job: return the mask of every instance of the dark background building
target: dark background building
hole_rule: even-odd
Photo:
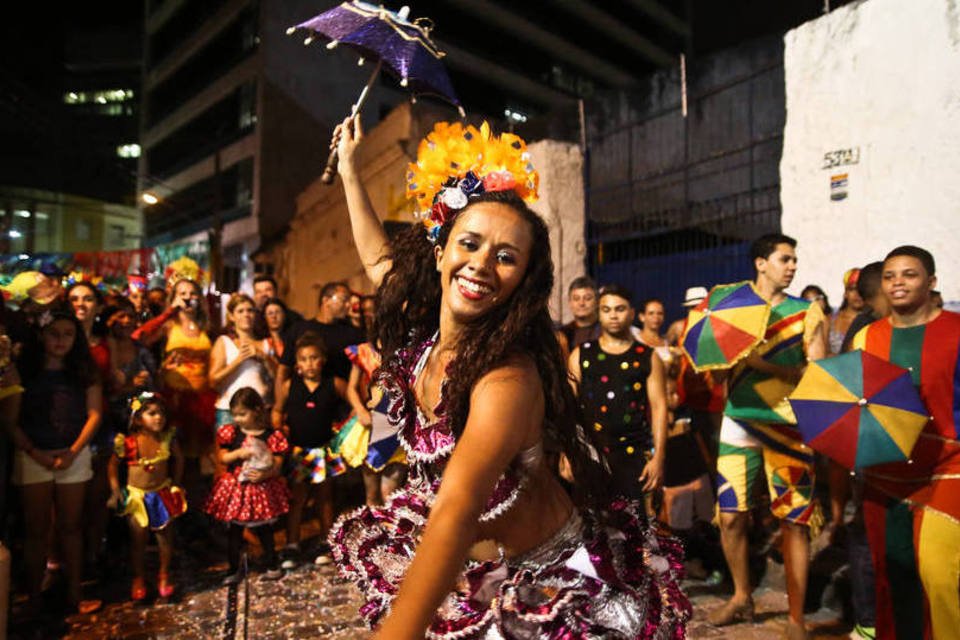
[[[0,184],[34,187],[128,204],[145,192],[159,198],[154,206],[143,205],[146,245],[200,236],[219,229],[229,280],[239,281],[255,249],[284,230],[294,211],[294,198],[321,170],[330,129],[347,113],[367,74],[351,52],[303,46],[301,37],[286,36],[286,28],[336,4],[329,0],[148,0],[65,7],[62,13],[28,6],[28,17],[5,20]],[[811,0],[775,4],[764,0],[626,0],[602,3],[579,0],[426,0],[412,6],[412,17],[429,16],[459,97],[472,120],[486,119],[531,138],[549,137],[581,142],[587,151],[589,269],[595,274],[620,277],[670,256],[717,250],[690,278],[730,259],[728,247],[743,243],[749,234],[779,227],[777,131],[783,120],[782,56],[779,34],[844,2]],[[382,78],[363,115],[370,126],[405,98],[392,78]],[[680,54],[686,60],[687,116],[681,114]]]
[[[143,8],[137,3],[110,1],[99,3],[96,12],[79,2],[55,7],[38,3],[4,4],[0,48],[0,151],[0,253],[66,250],[90,250],[138,246],[140,242],[139,215],[134,207],[138,148],[141,63],[141,39],[137,25]]]

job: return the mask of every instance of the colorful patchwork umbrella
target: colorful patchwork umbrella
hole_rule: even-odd
[[[355,116],[361,108],[381,69],[385,68],[398,78],[401,86],[414,94],[428,94],[442,98],[455,106],[464,114],[442,61],[444,54],[429,37],[434,24],[427,18],[409,19],[410,9],[405,6],[395,13],[382,6],[356,0],[341,4],[310,19],[289,28],[286,32],[291,35],[300,30],[309,32],[304,44],[309,45],[319,37],[328,41],[326,47],[332,49],[340,45],[352,48],[360,54],[360,65],[367,59],[375,63],[373,71],[352,110],[351,116]],[[325,184],[331,183],[335,174],[336,156],[332,151],[322,179]]]
[[[714,286],[707,297],[689,312],[686,328],[680,340],[681,346],[698,372],[714,369],[730,368],[747,355],[763,338],[770,312],[770,305],[759,293],[750,281]]]
[[[920,433],[929,419],[929,414],[912,380],[910,371],[859,349],[838,356],[811,362],[795,390],[789,397],[804,442],[848,468],[853,469],[908,459]]]

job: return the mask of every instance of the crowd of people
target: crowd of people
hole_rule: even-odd
[[[960,625],[958,583],[956,503],[940,499],[957,464],[955,417],[946,415],[956,402],[957,349],[960,341],[956,314],[943,311],[943,302],[935,288],[935,261],[929,252],[914,246],[897,247],[882,259],[843,273],[844,299],[839,309],[833,310],[821,286],[807,285],[796,298],[785,293],[796,277],[796,241],[782,234],[759,238],[751,247],[756,288],[772,307],[766,335],[754,353],[731,370],[695,373],[681,345],[685,320],[679,319],[661,337],[664,303],[650,298],[634,306],[630,292],[614,283],[599,288],[587,277],[574,280],[567,292],[572,321],[560,328],[558,339],[571,352],[568,365],[580,395],[584,422],[602,434],[618,493],[647,500],[648,509],[685,542],[687,576],[698,577],[720,569],[733,581],[733,597],[708,617],[716,627],[754,619],[748,533],[757,526],[772,534],[785,566],[790,621],[785,633],[788,638],[807,637],[803,622],[812,536],[824,535],[827,543],[847,549],[856,638],[950,637]],[[785,399],[800,378],[808,361],[839,355],[857,347],[909,369],[933,417],[909,463],[867,469],[853,473],[803,443]],[[709,294],[704,286],[689,288],[683,306],[696,306]],[[658,507],[651,507],[651,491],[663,485]],[[829,502],[828,514],[821,513],[818,494]],[[772,529],[764,512],[769,511],[780,527]],[[924,522],[927,533],[918,545]],[[642,328],[630,324],[635,316]]]
[[[568,288],[570,323],[554,324],[546,307],[554,279],[546,225],[526,204],[536,195],[536,177],[519,138],[457,125],[438,126],[423,145],[408,178],[425,223],[388,240],[358,176],[354,152],[364,136],[356,119],[338,127],[340,167],[358,253],[378,295],[362,296],[338,281],[321,287],[316,317],[305,319],[285,305],[271,276],[257,276],[251,292],[231,294],[219,328],[198,281],[175,273],[158,293],[134,277],[126,291],[105,293],[90,280],[77,279],[64,288],[53,274],[33,273],[17,310],[3,309],[1,413],[11,447],[0,476],[20,491],[0,507],[19,553],[17,588],[28,596],[24,615],[40,613],[45,576],[60,571],[70,608],[89,612],[101,603],[81,590],[81,575],[111,548],[128,545],[131,600],[148,597],[145,552],[152,536],[159,554],[156,594],[165,599],[177,593],[170,567],[178,541],[222,531],[226,585],[242,580],[244,540],[258,540],[263,579],[277,579],[303,562],[335,562],[366,598],[361,613],[381,638],[682,637],[692,608],[680,585],[683,576],[733,584],[732,597],[708,616],[716,627],[754,619],[751,535],[762,530],[782,556],[789,609],[785,638],[807,638],[804,617],[812,538],[820,533],[849,552],[856,633],[861,638],[948,638],[960,627],[959,496],[949,485],[960,477],[957,413],[960,318],[936,301],[935,259],[921,248],[906,245],[843,275],[844,301],[835,312],[818,285],[789,296],[797,271],[797,242],[782,233],[763,236],[750,246],[755,291],[771,305],[765,333],[752,353],[729,368],[699,373],[684,350],[685,313],[709,296],[706,286],[689,287],[681,309],[669,310],[659,298],[638,299],[624,286],[579,277]],[[807,362],[859,348],[907,368],[932,416],[909,461],[851,473],[803,443],[787,398],[800,380]],[[352,473],[362,477],[362,497],[344,501],[332,479]],[[323,541],[309,554],[301,541],[312,505]],[[109,526],[111,512],[127,521],[124,531]],[[497,157],[497,169],[475,164],[477,158]],[[822,484],[830,507],[824,515],[817,496]]]
[[[124,290],[108,289],[95,274],[63,276],[52,269],[22,274],[7,289],[0,323],[2,372],[2,516],[4,538],[17,550],[13,586],[27,598],[20,612],[28,620],[52,603],[42,593],[56,593],[53,606],[85,613],[101,606],[100,594],[83,590],[84,578],[103,578],[120,548],[129,547],[129,560],[118,568],[131,575],[130,598],[139,602],[150,596],[144,555],[153,540],[159,555],[154,595],[170,599],[177,590],[170,567],[177,539],[199,539],[224,549],[227,560],[226,585],[240,581],[244,538],[257,539],[263,552],[263,577],[274,580],[305,561],[329,562],[329,546],[323,541],[309,552],[300,545],[308,506],[316,510],[321,541],[332,524],[335,508],[329,480],[357,469],[368,485],[366,501],[379,504],[402,480],[404,458],[396,437],[372,429],[377,402],[371,403],[371,376],[379,361],[366,339],[375,301],[336,281],[321,287],[316,317],[306,320],[280,300],[276,281],[267,275],[255,276],[252,291],[227,297],[221,324],[207,309],[220,298],[205,295],[194,270],[170,275],[160,297],[135,275]],[[275,552],[274,529],[285,528],[284,547]]]

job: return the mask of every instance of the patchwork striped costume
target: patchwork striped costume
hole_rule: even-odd
[[[873,466],[866,470],[867,489],[864,498],[864,517],[876,574],[876,626],[879,638],[933,638],[937,640],[960,637],[960,314],[944,311],[925,325],[894,329],[889,319],[878,320],[859,331],[852,345],[909,369],[931,417],[914,448],[910,462]]]
[[[773,515],[783,520],[818,528],[822,519],[813,494],[815,477],[812,450],[803,443],[791,408],[786,399],[795,385],[740,362],[731,372],[720,438],[717,484],[718,502],[721,512],[741,512],[753,509],[762,471],[766,477]],[[820,306],[799,298],[789,296],[772,308],[764,338],[756,351],[767,362],[786,367],[802,366],[805,362],[808,346],[821,332],[824,319]]]

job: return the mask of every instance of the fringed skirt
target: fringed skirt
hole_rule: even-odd
[[[429,627],[427,637],[433,640],[476,639],[572,640],[582,638],[628,639],[682,639],[692,608],[678,585],[682,577],[682,551],[677,540],[659,534],[643,520],[641,503],[619,500],[610,505],[603,525],[574,512],[565,525],[542,545],[520,556],[485,562],[469,561]],[[421,497],[403,490],[383,508],[364,507],[340,519],[331,532],[330,540],[341,575],[357,583],[367,600],[360,613],[372,627],[385,615],[411,562],[429,511]]]

